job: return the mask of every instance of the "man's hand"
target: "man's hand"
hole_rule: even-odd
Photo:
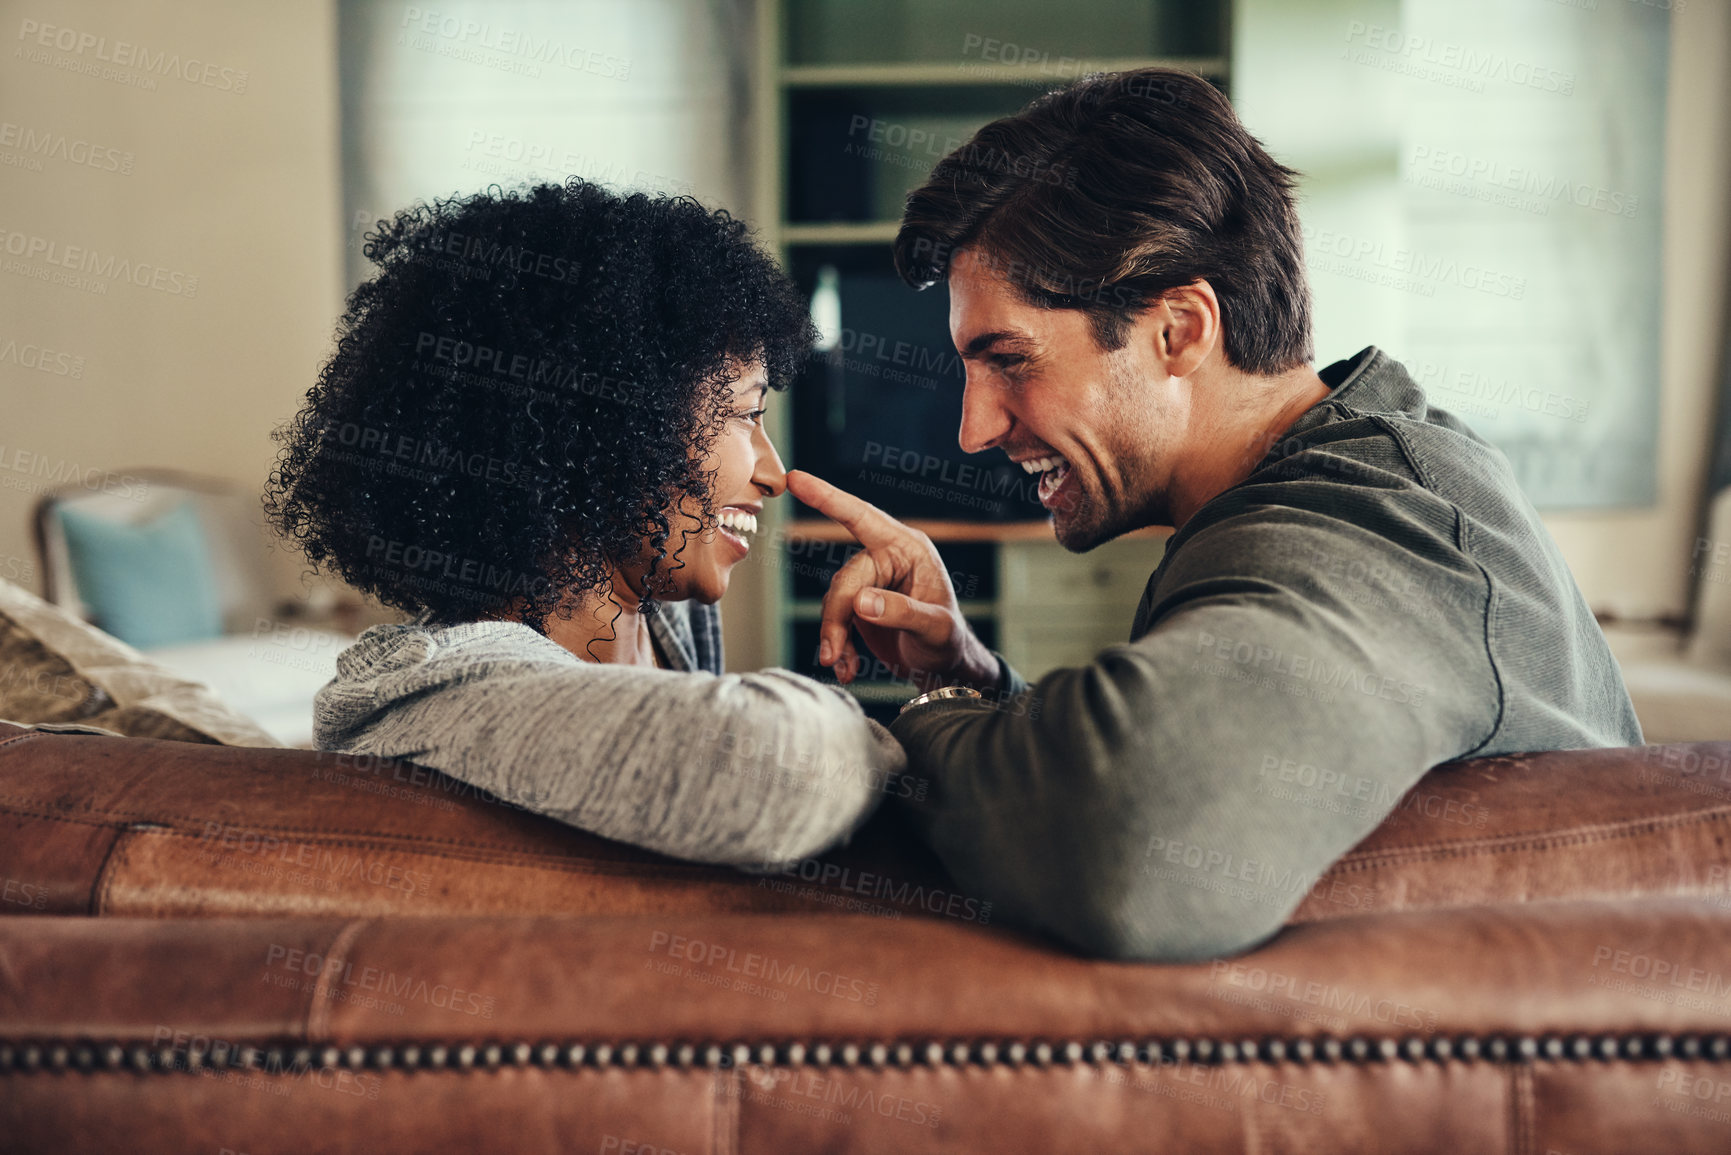
[[[806,472],[797,470],[787,473],[788,489],[797,499],[842,525],[863,548],[838,570],[823,601],[818,661],[834,669],[838,682],[847,683],[857,678],[862,661],[850,639],[850,626],[855,626],[875,656],[924,690],[957,683],[988,691],[997,685],[998,660],[971,631],[961,616],[950,578],[931,540],[923,533],[902,524],[874,506]]]

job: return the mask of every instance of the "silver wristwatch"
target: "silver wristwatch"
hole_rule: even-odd
[[[905,703],[900,709],[899,713],[906,713],[909,709],[931,702],[945,699],[960,698],[980,699],[983,695],[978,691],[966,686],[946,686],[921,694]]]

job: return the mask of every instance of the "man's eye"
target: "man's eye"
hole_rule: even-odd
[[[987,359],[989,369],[1001,387],[1008,388],[1022,386],[1029,371],[1026,356],[1018,354],[996,354]]]

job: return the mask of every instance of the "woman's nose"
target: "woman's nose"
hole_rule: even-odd
[[[766,430],[760,426],[756,434],[757,450],[756,463],[752,478],[754,484],[770,497],[781,496],[787,489],[786,470]]]

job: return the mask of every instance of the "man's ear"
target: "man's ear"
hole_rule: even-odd
[[[1152,336],[1156,344],[1155,351],[1171,377],[1191,376],[1220,343],[1222,331],[1219,300],[1207,280],[1199,279],[1191,284],[1169,289],[1151,311],[1155,326]]]

